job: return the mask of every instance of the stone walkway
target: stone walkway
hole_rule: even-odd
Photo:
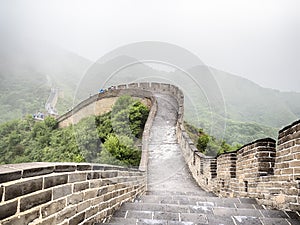
[[[260,225],[258,224],[269,225],[273,224],[280,225],[300,225],[300,219],[299,214],[291,212],[286,212],[274,210],[268,210],[256,204],[255,199],[241,198],[220,198],[211,193],[207,193],[200,188],[193,179],[190,174],[184,160],[179,146],[176,139],[175,129],[177,118],[177,112],[178,106],[176,100],[172,97],[168,95],[156,94],[158,105],[158,110],[151,129],[149,152],[148,173],[148,190],[146,195],[142,196],[133,203],[126,203],[117,211],[109,222],[112,225],[131,225],[135,224],[142,225],[150,224],[155,225],[165,225],[169,224],[178,225],[197,225],[201,224],[222,225],[234,225],[247,224]]]

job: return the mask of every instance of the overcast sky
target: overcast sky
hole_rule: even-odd
[[[33,39],[46,40],[94,61],[113,49],[133,42],[146,41],[161,41],[178,45],[196,54],[207,65],[250,79],[262,86],[281,90],[296,91],[300,92],[300,5],[298,0],[251,0],[247,1],[239,0],[209,0],[205,1],[147,0],[120,0],[100,1],[84,0],[80,1],[72,0],[18,0],[1,0],[0,5],[0,26],[1,36],[5,33],[16,36],[21,36]]]

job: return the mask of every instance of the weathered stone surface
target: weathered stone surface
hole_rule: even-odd
[[[78,214],[77,214],[70,219],[69,221],[69,225],[77,225],[85,219],[85,213],[83,212]]]
[[[66,219],[73,217],[76,213],[76,206],[69,206],[65,208],[57,214],[56,221],[57,224],[60,223]]]
[[[69,195],[72,193],[72,185],[70,184],[65,184],[67,185],[63,185],[58,187],[54,187],[53,190],[53,200],[55,200],[62,197]]]
[[[20,211],[22,212],[31,208],[47,202],[51,201],[52,197],[52,190],[48,190],[46,191],[42,191],[38,192],[22,197],[21,196],[20,203]]]
[[[16,180],[21,178],[22,174],[22,171],[8,169],[11,171],[9,172],[7,172],[4,167],[2,167],[0,173],[0,183],[4,183],[10,181]]]
[[[69,177],[68,182],[70,183],[82,181],[86,181],[87,179],[87,173],[83,172],[75,172],[77,173],[73,173],[69,174]]]
[[[90,164],[78,164],[77,166],[77,170],[80,171],[91,170],[92,169],[92,165]]]
[[[89,188],[89,183],[87,180],[86,182],[76,183],[74,185],[73,192],[76,192],[84,190]]]
[[[51,187],[63,184],[66,184],[68,181],[68,175],[66,174],[62,174],[64,175],[58,175],[47,177],[44,178],[44,187],[45,189]]]
[[[54,172],[54,166],[47,166],[45,167],[30,168],[26,169],[23,170],[23,174],[22,176],[23,178],[35,176],[47,174]]]
[[[8,219],[3,221],[2,224],[5,225],[20,225],[29,224],[33,221],[37,219],[39,216],[39,209],[35,209],[33,210],[29,210],[29,211],[25,213],[21,213],[20,215],[8,218]]]
[[[44,218],[52,215],[60,211],[66,207],[66,199],[61,199],[59,200],[53,201],[46,205],[42,207],[41,208],[42,217]]]
[[[84,193],[82,192],[78,192],[80,193],[74,193],[70,196],[67,197],[67,205],[73,204],[71,205],[77,204],[78,204],[78,203],[83,201],[83,197]]]
[[[43,178],[37,178],[35,179],[33,179],[22,182],[13,183],[7,186],[5,186],[5,200],[9,200],[17,197],[31,193],[42,189]]]
[[[59,165],[55,165],[54,173],[55,172],[72,172],[76,170],[76,165],[65,164],[61,164]]]
[[[8,217],[13,215],[17,212],[17,208],[18,202],[19,201],[16,200],[12,201],[5,203],[0,204],[0,220],[1,220]]]

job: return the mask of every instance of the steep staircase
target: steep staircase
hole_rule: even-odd
[[[264,209],[262,206],[257,205],[255,199],[239,198],[221,198],[215,197],[210,194],[187,193],[167,192],[149,192],[132,203],[125,203],[114,215],[108,224],[115,225],[132,225],[130,224],[144,225],[148,224],[155,225],[198,225],[202,224],[219,225],[240,225],[245,224],[250,225],[257,225],[261,224],[266,225],[281,225],[300,224],[300,218],[298,214],[294,212],[286,212],[275,210]]]
[[[245,224],[250,225],[300,225],[300,217],[298,213],[294,212],[287,212],[267,209],[262,206],[257,205],[255,199],[243,198],[220,198],[211,193],[206,192],[197,185],[190,174],[181,153],[181,151],[176,139],[175,129],[177,118],[177,112],[178,106],[176,100],[172,97],[168,95],[156,94],[158,106],[158,110],[151,129],[149,152],[148,172],[148,191],[131,203],[125,203],[121,207],[106,223],[113,225],[144,225],[148,224],[155,225],[198,225],[202,224],[219,225],[240,225]]]

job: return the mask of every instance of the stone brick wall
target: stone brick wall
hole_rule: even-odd
[[[103,221],[115,211],[123,202],[132,200],[138,195],[142,194],[145,190],[145,173],[137,170],[116,166],[95,164],[55,163],[28,163],[24,164],[4,165],[0,166],[0,224],[6,225],[10,224],[14,225],[19,224],[64,224],[68,225],[86,224],[90,224]]]
[[[203,189],[213,192],[222,197],[247,197],[256,198],[257,202],[271,208],[300,211],[300,121],[297,121],[279,131],[278,142],[270,138],[261,139],[245,145],[235,152],[223,154],[215,158],[208,157],[200,153],[193,144],[180,121],[177,123],[177,135],[184,157],[191,172],[195,180]]]
[[[150,133],[150,129],[152,126],[157,110],[157,102],[155,98],[153,97],[151,98],[152,106],[150,111],[145,125],[144,128],[142,139],[142,150],[141,159],[139,167],[140,172],[141,171],[147,171],[148,159],[149,143]]]
[[[148,145],[149,133],[157,108],[154,93],[168,93],[175,97],[178,103],[178,119],[176,127],[177,138],[186,162],[196,182],[204,189],[215,193],[220,196],[239,197],[254,197],[259,203],[269,207],[296,211],[300,211],[300,120],[295,122],[279,131],[278,142],[269,138],[257,140],[244,146],[235,152],[223,154],[215,158],[206,156],[199,152],[189,137],[183,125],[184,103],[184,97],[182,91],[175,85],[155,83],[135,83],[131,84],[120,85],[115,89],[102,94],[97,94],[82,102],[71,111],[62,116],[58,119],[61,127],[77,121],[86,116],[95,114],[96,103],[100,105],[98,109],[112,106],[114,101],[118,96],[126,94],[137,97],[150,99],[152,107],[143,134],[143,150],[140,169],[146,172],[148,159]],[[53,224],[62,222],[62,224],[89,224],[89,221],[101,221],[111,214],[123,201],[130,200],[145,191],[146,182],[144,173],[136,170],[129,170],[121,167],[86,164],[36,164],[9,165],[1,166],[0,173],[0,219],[2,224],[8,224],[28,223],[34,221],[34,224]],[[111,104],[103,101],[111,98]]]
[[[229,197],[249,197],[256,198],[257,202],[271,208],[300,211],[300,120],[295,122],[279,131],[278,142],[270,138],[261,139],[245,145],[238,150],[234,152],[223,154],[215,158],[206,156],[199,152],[189,137],[183,125],[183,116],[184,108],[183,95],[181,91],[175,88],[176,95],[175,96],[179,104],[178,112],[179,116],[176,129],[178,141],[181,147],[182,152],[186,162],[196,182],[205,190],[213,192],[220,196]],[[173,87],[170,87],[171,93]]]

